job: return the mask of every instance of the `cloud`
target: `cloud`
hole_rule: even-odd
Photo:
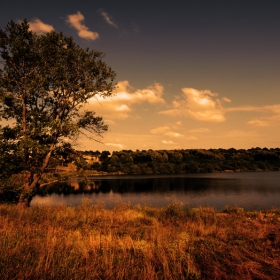
[[[267,113],[280,115],[280,104],[276,104],[272,105],[256,106],[247,105],[249,106],[231,107],[224,110],[227,112],[236,112],[240,111],[249,112],[254,112]]]
[[[228,97],[223,97],[222,100],[229,103],[231,102],[231,99],[227,98]]]
[[[280,120],[280,104],[273,104],[275,105],[254,106],[247,106],[233,107],[225,109],[226,114],[227,113],[236,112],[241,112],[256,113],[259,115],[246,123],[251,126],[260,127],[265,127],[274,125],[278,125]]]
[[[185,136],[183,135],[182,134],[170,131],[170,132],[165,133],[166,136],[177,138],[182,138]]]
[[[143,89],[139,89],[133,92],[133,88],[130,85],[128,81],[122,81],[118,83],[117,88],[116,94],[114,98],[114,100],[126,100],[132,103],[140,103],[144,102],[153,103],[165,103],[164,99],[162,98],[163,92],[164,89],[162,85],[158,83],[154,83],[154,85],[150,86],[147,88]]]
[[[189,140],[189,138],[186,138],[185,135],[182,134],[177,132],[171,131],[170,132],[170,127],[168,126],[160,126],[162,127],[158,127],[151,130],[150,131],[152,134],[168,136],[168,137],[180,139],[185,139]]]
[[[168,130],[170,129],[169,126],[161,126],[163,127],[159,127],[151,130],[150,132],[153,134],[163,134]]]
[[[48,24],[43,23],[40,19],[37,18],[30,22],[29,23],[29,29],[34,32],[38,34],[39,35],[41,35],[45,33],[50,32],[54,30],[54,27]]]
[[[175,144],[173,143],[175,142],[171,141],[162,140],[162,143],[165,144]]]
[[[88,107],[94,110],[96,109],[104,115],[110,118],[127,119],[131,114],[134,110],[134,107],[139,104],[145,103],[154,104],[164,104],[165,102],[162,97],[164,88],[161,84],[155,83],[147,88],[134,90],[130,85],[128,81],[122,81],[118,83],[116,91],[113,96],[109,98],[105,98],[99,95],[96,96],[90,100]],[[132,117],[137,118],[135,115]]]
[[[112,18],[108,13],[101,9],[100,8],[99,12],[107,23],[112,26],[116,28],[118,28],[118,25],[114,22]]]
[[[123,149],[125,146],[123,144],[109,143],[105,143],[106,146],[115,147],[116,148]]]
[[[106,125],[115,125],[115,121],[114,121],[110,119],[105,119],[104,121]]]
[[[264,107],[266,106],[254,106],[248,105],[246,106],[234,107],[230,107],[224,110],[227,112],[264,112],[269,110]]]
[[[180,116],[191,117],[198,120],[202,121],[221,122],[225,121],[224,113],[225,113],[221,100],[217,98],[218,94],[217,93],[213,93],[209,90],[199,90],[192,88],[182,88],[183,95],[179,96],[172,102],[171,109],[159,112],[162,114],[172,116]],[[229,102],[229,99],[226,100]]]
[[[168,136],[168,137],[180,139],[192,140],[197,139],[197,138],[193,136],[187,137],[184,135],[180,133],[172,131],[168,131],[170,130],[170,127],[168,126],[161,126],[163,127],[158,127],[150,131],[152,134]]]
[[[68,20],[66,21],[78,31],[78,36],[82,38],[91,40],[95,40],[99,38],[99,34],[95,32],[91,31],[83,24],[84,18],[84,17],[78,10],[77,14],[68,15]]]
[[[125,112],[125,111],[128,112],[132,110],[127,106],[128,105],[123,104],[116,108],[116,111]]]
[[[269,122],[263,120],[255,119],[254,120],[248,121],[247,124],[254,126],[258,126],[263,127],[271,125],[269,123]]]

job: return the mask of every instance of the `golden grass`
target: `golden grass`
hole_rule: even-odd
[[[241,209],[228,209],[223,213],[216,212],[211,208],[190,208],[174,203],[164,208],[143,207],[126,204],[116,205],[114,209],[108,210],[102,205],[92,205],[89,201],[85,201],[81,207],[34,207],[22,210],[10,205],[0,205],[0,279],[158,279],[280,279],[280,209],[274,209],[264,212],[259,211],[251,212],[246,212]]]

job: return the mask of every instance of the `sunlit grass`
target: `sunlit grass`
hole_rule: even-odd
[[[81,207],[33,207],[28,209],[20,210],[15,206],[7,205],[0,205],[0,279],[162,279],[280,279],[280,210],[245,212],[239,208],[229,209],[221,213],[216,212],[211,208],[189,208],[178,203],[174,203],[164,208],[155,208],[144,206],[132,206],[128,204],[118,204],[111,210],[105,208],[102,204],[93,205],[86,199]]]

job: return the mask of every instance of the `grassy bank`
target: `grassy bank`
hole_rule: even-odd
[[[108,210],[101,205],[91,205],[89,201],[85,201],[81,207],[58,207],[54,208],[38,207],[20,210],[16,206],[6,205],[0,205],[0,279],[162,279],[280,279],[280,209],[274,209],[267,211],[246,212],[241,209],[228,209],[223,213],[217,213],[211,208],[187,208],[178,204],[174,203],[165,208],[135,207],[126,204],[118,205],[112,210]]]

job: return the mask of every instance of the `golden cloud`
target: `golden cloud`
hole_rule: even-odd
[[[227,98],[228,97],[223,97],[222,100],[229,103],[231,102],[231,99]]]
[[[122,81],[117,84],[116,93],[114,97],[113,96],[114,100],[126,100],[132,103],[140,103],[144,102],[153,103],[165,103],[164,99],[162,97],[164,89],[162,85],[158,83],[154,83],[154,85],[152,85],[144,89],[139,89],[133,92],[133,88],[130,85],[128,81]]]
[[[185,136],[179,133],[170,131],[170,132],[165,133],[166,136],[177,138],[182,138]]]
[[[78,31],[78,36],[82,38],[92,40],[97,40],[95,39],[99,38],[99,34],[95,32],[91,31],[82,23],[84,21],[84,17],[78,10],[77,14],[68,15],[68,20],[66,21]]]
[[[116,108],[116,111],[123,111],[121,112],[127,111],[127,112],[132,110],[127,106],[128,105],[123,104]]]
[[[54,30],[54,27],[48,24],[43,23],[40,19],[36,18],[34,21],[30,22],[29,23],[29,29],[34,32],[38,34],[38,35],[42,35],[42,34],[50,32]]]
[[[151,130],[151,133],[154,134],[164,134],[166,131],[170,129],[169,126],[161,126],[163,127],[159,127]]]
[[[162,140],[162,143],[165,144],[175,144],[173,143],[175,142],[171,141]]]
[[[231,107],[224,110],[227,112],[236,112],[240,111],[249,112],[253,112],[268,113],[273,114],[280,115],[280,104],[273,104],[273,105],[255,106],[250,105],[237,107]]]
[[[99,11],[102,16],[107,23],[112,26],[116,28],[118,28],[118,25],[115,23],[114,22],[112,18],[108,13],[101,9]]]
[[[255,126],[260,126],[262,127],[271,125],[269,123],[269,122],[263,120],[255,119],[254,120],[248,121],[247,124]]]
[[[106,146],[109,146],[117,148],[122,149],[125,147],[123,144],[111,143],[105,143]]]
[[[159,112],[162,114],[173,116],[180,116],[191,117],[198,120],[203,121],[221,122],[225,120],[224,114],[225,112],[220,100],[216,98],[218,95],[217,93],[213,93],[209,90],[197,90],[193,88],[182,88],[183,94],[172,102],[171,109]],[[226,101],[229,102],[229,99]]]
[[[112,97],[108,98],[98,95],[91,99],[89,105],[86,106],[92,110],[101,112],[103,116],[116,119],[124,119],[128,118],[133,110],[133,106],[146,102],[150,104],[165,103],[164,99],[162,98],[164,87],[158,83],[156,83],[144,89],[133,90],[128,81],[122,81],[118,83],[115,94]]]
[[[280,118],[280,104],[273,104],[275,105],[254,106],[246,106],[234,107],[225,109],[225,112],[242,112],[257,113],[262,114],[262,117],[256,117],[253,119],[247,122],[248,125],[251,125],[257,127],[265,127],[270,126],[274,124],[278,125]]]

